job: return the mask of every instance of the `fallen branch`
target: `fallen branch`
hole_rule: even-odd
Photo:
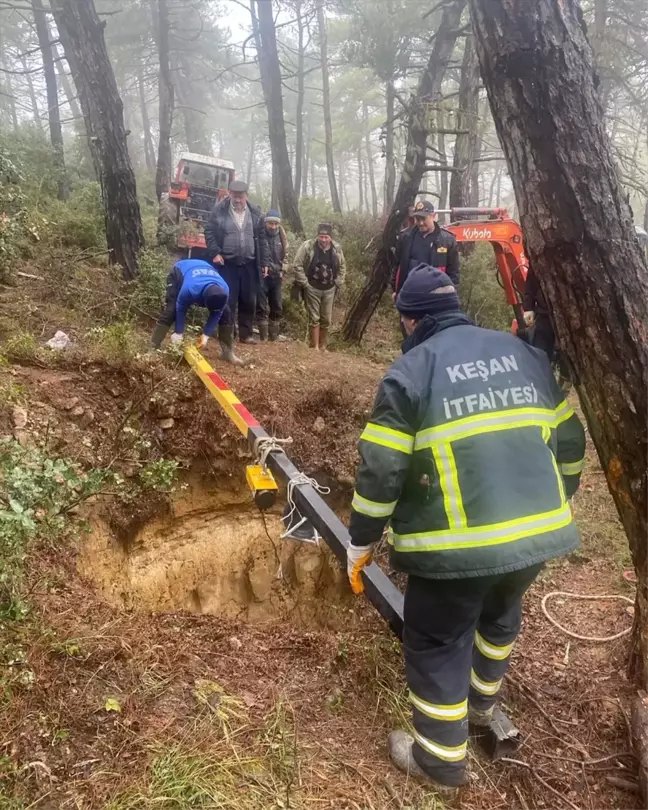
[[[574,810],[582,810],[559,791],[551,786],[547,781],[543,779],[531,765],[523,761],[511,758],[502,757],[499,761],[517,765],[528,769],[539,782],[552,793],[563,800]]]

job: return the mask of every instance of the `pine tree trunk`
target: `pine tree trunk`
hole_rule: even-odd
[[[33,117],[34,122],[38,130],[42,132],[44,128],[39,109],[33,81],[25,56],[23,55],[20,60],[27,84],[29,98],[32,109]]]
[[[385,214],[391,210],[394,200],[396,180],[396,169],[394,147],[394,126],[395,104],[395,93],[394,80],[392,76],[386,83],[385,91],[386,97],[385,151],[385,170],[384,193],[383,210]]]
[[[438,159],[438,163],[442,166],[448,165],[444,131],[445,123],[444,109],[440,108],[437,112],[437,147],[439,152]],[[438,173],[439,179],[439,191],[440,195],[439,199],[438,208],[445,209],[448,203],[448,192],[449,188],[448,173],[440,169]]]
[[[371,143],[371,134],[369,124],[369,117],[367,104],[363,100],[363,121],[365,137],[365,147],[367,155],[367,163],[371,196],[371,211],[374,218],[378,218],[378,201],[375,176],[374,161],[373,153]]]
[[[394,203],[383,232],[382,244],[377,253],[372,270],[365,284],[346,314],[342,330],[345,341],[359,342],[390,281],[394,262],[393,258],[398,233],[409,206],[413,203],[421,182],[426,162],[427,140],[430,129],[431,108],[440,96],[442,82],[457,39],[461,15],[467,0],[453,0],[445,5],[429,59],[409,106],[407,143],[402,174]]]
[[[58,92],[52,45],[46,14],[40,0],[32,0],[32,8],[38,41],[42,56],[47,98],[50,141],[52,146],[55,164],[58,176],[58,199],[65,200],[69,195],[69,186],[66,173],[65,165],[63,139],[58,98]]]
[[[249,148],[247,166],[246,181],[249,187],[251,181],[253,168],[255,159],[256,133],[254,127],[251,127],[250,145]]]
[[[153,22],[157,24],[156,39],[159,61],[159,134],[155,184],[158,202],[162,195],[168,191],[172,175],[171,133],[173,124],[174,88],[170,67],[169,50],[169,12],[167,0],[157,0],[157,7]]]
[[[456,123],[459,133],[456,137],[453,160],[453,167],[457,170],[451,173],[449,192],[449,208],[468,207],[472,205],[473,193],[473,169],[478,137],[477,133],[479,98],[479,65],[475,49],[474,36],[466,36],[461,73]]]
[[[253,24],[258,35],[258,52],[261,74],[262,88],[268,116],[268,129],[272,157],[273,181],[279,207],[282,215],[294,233],[304,233],[295,192],[287,146],[284,119],[280,64],[278,54],[272,4],[271,0],[262,0],[256,4],[257,11],[253,15]]]
[[[123,120],[123,107],[106,47],[103,32],[104,24],[99,19],[92,0],[53,0],[52,9],[68,63],[71,67],[80,102],[87,124],[89,137],[96,153],[105,212],[107,242],[111,262],[121,265],[125,279],[133,279],[138,273],[138,254],[144,243],[139,204],[137,200],[135,178],[128,153],[126,133]]]
[[[577,0],[535,0],[532,13],[520,0],[470,0],[482,76],[518,203],[527,252],[550,306],[558,342],[573,367],[578,393],[600,461],[627,535],[638,578],[631,669],[640,684],[646,684],[648,653],[647,487],[648,339],[648,268],[634,232],[632,216],[616,172],[610,139],[606,134],[593,65],[593,54],[585,35]]]
[[[330,100],[329,75],[327,33],[323,4],[323,0],[317,0],[317,14],[322,76],[323,100],[323,109],[325,136],[325,146],[326,160],[332,206],[335,212],[341,212],[341,203],[338,193],[335,175],[332,126]]]
[[[361,214],[364,210],[364,175],[362,153],[362,146],[360,141],[357,148],[357,160],[358,182],[358,194],[359,200],[358,205],[358,209]]]
[[[302,180],[304,145],[303,125],[305,92],[305,56],[304,35],[305,27],[302,12],[302,0],[295,0],[295,8],[298,31],[298,56],[297,97],[295,132],[295,176],[294,180],[295,194],[299,197],[302,190]]]
[[[307,135],[305,141],[305,145],[303,157],[302,176],[301,197],[308,197],[308,180],[310,160],[310,148],[311,125],[310,112],[308,112],[306,116],[306,129]]]
[[[137,72],[137,77],[138,93],[140,105],[140,113],[142,121],[144,146],[145,163],[147,170],[151,171],[156,168],[156,159],[146,99],[145,86],[143,71],[141,63],[138,63]]]
[[[0,84],[0,88],[6,95],[12,123],[12,129],[15,133],[18,127],[18,120],[17,115],[16,100],[14,95],[14,91],[9,73],[0,73],[0,77],[4,80]],[[6,70],[8,69],[1,26],[0,27],[0,66]],[[0,95],[0,100],[4,100],[4,96]]]

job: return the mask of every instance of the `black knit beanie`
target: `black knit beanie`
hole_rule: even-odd
[[[460,311],[460,302],[453,284],[448,275],[441,270],[427,265],[421,264],[410,271],[397,297],[396,306],[400,314],[417,320],[428,314],[434,315],[445,312]],[[440,293],[436,291],[449,286],[452,291]]]

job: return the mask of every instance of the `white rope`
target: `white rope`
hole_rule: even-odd
[[[268,455],[274,451],[279,451],[284,452],[284,446],[294,443],[292,437],[282,439],[275,437],[268,436],[257,438],[254,443],[253,450],[256,463],[264,468],[266,467]]]
[[[548,611],[546,604],[549,599],[557,596],[561,596],[573,599],[590,600],[622,600],[634,605],[634,600],[621,595],[589,595],[558,591],[552,591],[544,596],[541,603],[542,610],[547,619],[555,626],[567,635],[580,640],[595,642],[610,642],[631,633],[632,627],[627,628],[615,634],[608,636],[587,636],[576,633],[562,626]]]
[[[310,485],[317,492],[321,495],[326,495],[330,493],[330,488],[319,484],[316,479],[312,478],[301,472],[299,472],[288,480],[287,489],[287,500],[290,510],[288,514],[284,519],[287,526],[291,526],[291,521],[294,514],[298,510],[294,500],[294,491],[296,487],[304,485]],[[286,530],[281,537],[283,539],[290,536],[291,532],[296,530],[307,518],[303,518],[297,525]],[[301,542],[309,542],[319,546],[319,542],[320,536],[314,526],[313,529],[316,538],[312,541],[304,540]]]

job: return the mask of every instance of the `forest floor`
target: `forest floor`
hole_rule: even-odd
[[[60,283],[92,286],[92,298],[74,303],[30,278],[0,294],[0,332],[6,364],[0,369],[0,433],[89,467],[111,467],[128,483],[153,460],[174,459],[181,463],[180,485],[171,495],[154,491],[132,500],[106,492],[79,507],[86,530],[35,543],[28,556],[23,591],[30,610],[19,620],[0,620],[0,810],[40,808],[131,810],[198,808],[443,808],[434,792],[414,784],[390,765],[384,745],[388,731],[409,721],[400,647],[365,599],[349,594],[344,575],[327,550],[279,541],[278,511],[263,519],[251,505],[244,481],[247,447],[179,356],[143,357],[147,336],[143,326],[127,333],[91,328],[97,302],[112,300],[101,269]],[[468,754],[477,779],[453,806],[464,808],[639,808],[627,716],[632,687],[625,675],[629,636],[602,645],[571,639],[547,621],[541,609],[542,596],[553,590],[633,596],[633,587],[622,575],[630,566],[627,544],[593,448],[588,444],[586,470],[573,508],[584,539],[578,552],[548,565],[526,599],[523,627],[502,697],[523,737],[514,761],[492,763],[473,741]],[[335,351],[318,355],[298,341],[243,348],[247,369],[220,368],[212,345],[206,354],[270,433],[294,438],[288,455],[330,489],[329,503],[343,516],[348,513],[357,458],[355,446],[384,368],[397,349],[389,322],[378,319],[367,339],[372,353]],[[631,625],[627,603],[556,600],[548,605],[559,621],[581,634],[608,635]],[[41,345],[60,327],[73,337],[76,347],[54,358]]]

